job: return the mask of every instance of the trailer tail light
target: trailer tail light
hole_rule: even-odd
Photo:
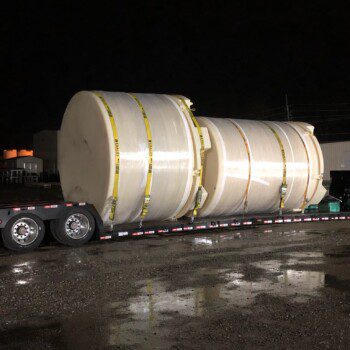
[[[138,232],[134,232],[133,231],[132,236],[140,236],[144,234],[144,232],[142,231],[136,231]]]
[[[49,209],[58,208],[58,205],[45,205],[44,207],[45,209]]]
[[[102,236],[101,235],[100,240],[107,240],[112,238],[112,236],[108,235],[110,236]]]
[[[169,229],[158,229],[157,232],[160,233],[168,233],[169,231]]]
[[[66,203],[66,205],[65,203],[66,207],[72,207],[74,205],[71,203]]]

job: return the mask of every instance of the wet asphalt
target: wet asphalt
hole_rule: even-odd
[[[48,243],[35,252],[24,254],[9,253],[0,245],[0,349],[236,349],[346,349],[350,347],[350,222],[333,222],[262,227],[236,231],[219,231],[207,233],[167,236],[111,242],[93,242],[83,247],[75,249]]]

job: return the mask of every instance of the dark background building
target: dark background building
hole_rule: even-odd
[[[1,80],[5,82],[0,120],[0,148],[32,147],[32,135],[39,130],[59,128],[61,119],[68,101],[75,92],[86,89],[184,94],[193,100],[197,114],[254,118],[282,119],[286,117],[285,96],[287,92],[293,119],[310,121],[316,125],[316,133],[323,142],[350,138],[349,118],[350,106],[350,28],[346,2],[306,1],[235,1],[176,2],[151,0],[143,3],[112,1],[93,3],[47,1],[34,6],[32,2],[11,2],[1,9],[3,34],[1,47],[5,70]]]

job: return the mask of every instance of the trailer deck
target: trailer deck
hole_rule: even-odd
[[[109,231],[106,229],[100,234],[99,239],[104,240],[126,237],[145,236],[159,234],[165,234],[188,233],[206,230],[229,228],[231,229],[238,228],[242,228],[252,226],[281,224],[294,223],[323,222],[341,220],[350,220],[350,212],[340,212],[338,213],[304,213],[306,214],[296,213],[286,214],[281,216],[270,214],[243,215],[224,218],[198,218],[191,222],[188,218],[174,221],[152,222],[144,222],[141,228],[138,223],[117,226],[115,230]]]
[[[73,236],[79,231],[74,231],[77,224],[82,224],[77,217],[84,215],[90,217],[90,223],[88,225],[92,232],[90,237],[94,236],[97,240],[106,240],[155,235],[170,234],[180,234],[193,233],[205,230],[242,228],[263,225],[269,225],[293,223],[323,222],[341,220],[346,220],[350,221],[350,212],[346,212],[330,213],[326,212],[292,213],[285,214],[281,216],[277,214],[255,214],[226,217],[212,218],[214,217],[192,219],[186,218],[175,220],[143,222],[142,225],[138,222],[129,224],[118,225],[113,227],[105,227],[101,218],[93,205],[87,203],[63,202],[54,203],[50,202],[36,202],[20,204],[6,204],[0,206],[0,229],[4,230],[9,226],[28,216],[30,220],[39,219],[39,223],[49,222],[54,238],[63,244],[72,245],[80,245],[79,239],[84,237]],[[22,234],[28,235],[28,231],[23,233],[19,232],[16,237],[20,239]],[[20,225],[27,227],[29,231],[27,223],[20,223]],[[24,245],[17,250],[25,250],[25,243]],[[63,237],[60,231],[67,231]],[[59,225],[59,221],[63,221],[63,226]],[[16,247],[9,247],[17,251]],[[68,231],[71,229],[70,236]],[[64,226],[69,224],[73,226]],[[80,244],[87,242],[86,240]]]

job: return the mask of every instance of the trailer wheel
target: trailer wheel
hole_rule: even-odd
[[[65,244],[61,239],[58,234],[57,235],[56,229],[58,225],[58,221],[57,219],[55,220],[51,220],[50,223],[50,231],[54,239],[58,242],[62,244]]]
[[[80,208],[68,209],[59,219],[52,221],[52,232],[53,236],[57,239],[57,241],[65,245],[72,246],[80,246],[89,241],[92,237],[95,231],[95,222],[94,218],[90,212],[84,209]]]
[[[35,249],[39,246],[43,239],[45,234],[45,226],[43,222],[40,218],[35,215],[31,214],[19,214],[9,220],[5,227],[2,231],[2,235],[4,246],[9,249],[15,251],[29,251]]]

